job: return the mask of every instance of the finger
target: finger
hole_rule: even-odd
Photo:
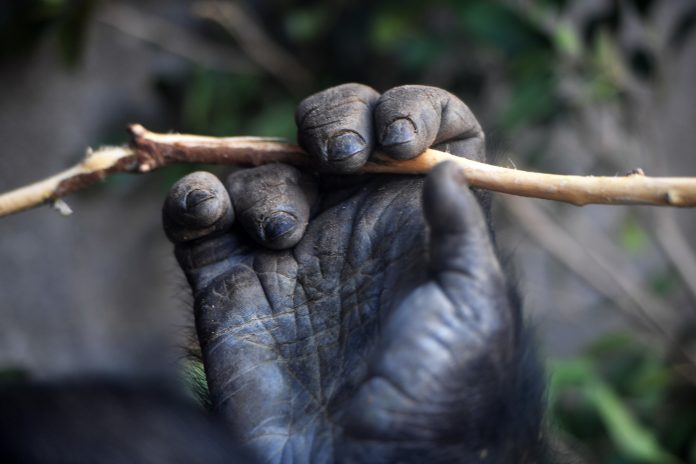
[[[163,227],[168,238],[175,243],[184,243],[207,236],[217,235],[229,229],[234,219],[234,214],[228,193],[221,182],[212,174],[205,172],[194,172],[184,177],[174,184],[167,195],[163,208]]]
[[[491,421],[492,415],[501,413],[508,398],[514,397],[515,380],[514,357],[518,319],[508,296],[507,287],[491,244],[483,215],[474,196],[462,183],[455,164],[444,163],[437,166],[426,179],[423,195],[423,205],[430,232],[430,257],[431,279],[408,296],[389,317],[383,333],[383,342],[370,369],[372,375],[360,388],[346,420],[349,433],[391,440],[435,440],[452,443],[471,432],[483,437],[487,432],[482,428],[487,424],[503,422]]]
[[[397,159],[412,159],[430,147],[438,145],[445,151],[479,161],[485,161],[485,137],[480,125],[471,111],[459,98],[444,90],[432,87],[410,85],[391,89],[382,95],[376,105],[374,114],[375,128],[379,144],[384,152]]]
[[[379,96],[375,90],[365,85],[351,83],[331,88],[313,95],[302,101],[296,110],[296,121],[298,128],[298,142],[315,161],[322,171],[334,173],[348,173],[358,171],[367,160],[374,146],[372,110]]]
[[[195,310],[197,335],[200,343],[213,410],[230,423],[237,436],[235,438],[257,457],[259,462],[272,462],[271,457],[279,455],[291,436],[293,422],[293,408],[298,397],[293,394],[297,387],[288,376],[276,345],[276,337],[288,332],[293,316],[287,312],[282,316],[276,316],[255,271],[247,265],[235,266],[211,283],[211,287],[196,300]]]
[[[255,168],[238,171],[229,176],[227,183],[237,217],[249,236],[261,245],[273,249],[285,249],[294,246],[302,237],[309,221],[311,208],[317,197],[317,190],[314,180],[308,175],[301,172],[292,166],[280,164],[273,164]]]
[[[487,279],[492,273],[500,280],[503,276],[490,239],[488,223],[476,199],[466,183],[463,172],[451,161],[437,164],[426,179],[423,190],[424,214],[430,229],[430,264],[432,272],[439,274],[451,271],[465,274],[469,277],[481,276],[485,273]],[[469,273],[472,269],[477,270],[475,274]]]

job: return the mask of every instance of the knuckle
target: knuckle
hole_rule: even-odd
[[[319,119],[325,119],[325,115],[332,110],[338,109],[338,113],[346,111],[340,107],[353,104],[371,106],[371,101],[377,99],[379,95],[374,89],[365,85],[356,83],[347,83],[318,92],[304,99],[298,106],[296,113],[296,121],[299,128],[309,128]]]

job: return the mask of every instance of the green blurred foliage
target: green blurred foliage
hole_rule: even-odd
[[[653,346],[641,343],[622,333],[608,336],[594,343],[584,354],[573,359],[552,362],[549,367],[550,374],[549,399],[552,424],[579,442],[592,457],[593,461],[610,464],[668,463],[695,462],[696,436],[696,385],[687,381],[664,355],[656,352]]]
[[[624,250],[632,254],[637,255],[644,251],[647,247],[650,241],[650,239],[644,228],[640,224],[633,216],[627,216],[622,225],[619,235],[620,242]]]
[[[63,60],[69,66],[74,66],[78,64],[86,39],[86,30],[97,0],[28,0],[3,2],[0,6],[0,61],[27,57],[46,35],[53,35],[57,40],[57,49]]]
[[[328,11],[320,6],[301,7],[291,10],[284,18],[284,29],[289,39],[296,43],[309,43],[314,40],[321,34],[323,34],[327,25]]]
[[[651,289],[656,296],[667,297],[673,293],[677,289],[680,278],[674,269],[668,269],[653,274],[649,276],[649,283]]]
[[[560,20],[551,30],[543,19],[568,9],[568,2],[559,0],[540,0],[515,8],[513,2],[482,0],[443,0],[432,2],[418,2],[413,0],[294,2],[270,0],[263,2],[246,2],[270,38],[305,64],[313,76],[305,91],[315,91],[327,86],[348,81],[366,82],[381,90],[403,83],[420,83],[444,86],[475,105],[492,67],[503,77],[511,95],[486,124],[506,134],[562,116],[574,104],[560,95],[558,86],[561,75],[571,69],[581,77],[589,100],[604,100],[620,97],[625,72],[633,72],[643,77],[652,75],[654,60],[648,50],[636,49],[627,57],[620,55],[615,47],[615,34],[623,19],[618,2],[608,1],[606,6],[579,27]],[[268,75],[242,76],[205,69],[197,69],[193,66],[188,78],[161,96],[172,101],[181,130],[216,134],[255,133],[293,136],[291,111],[284,115],[307,92],[291,91]],[[0,60],[27,56],[42,37],[51,36],[57,40],[58,50],[68,64],[77,65],[87,37],[86,30],[97,0],[29,0],[21,2],[5,2],[0,8]],[[678,45],[690,34],[696,21],[696,6],[680,20],[671,40]],[[647,0],[630,0],[630,5],[641,15],[648,18],[655,2]],[[209,37],[237,51],[236,41],[208,28]]]
[[[171,102],[178,130],[214,134],[268,134],[293,137],[292,110],[300,98],[309,92],[347,81],[365,82],[381,90],[403,83],[421,83],[444,86],[475,106],[480,93],[489,85],[487,78],[493,67],[509,89],[509,97],[484,124],[505,136],[512,136],[516,131],[563,116],[574,104],[560,95],[558,86],[561,74],[571,68],[582,77],[586,99],[604,100],[620,97],[625,69],[637,69],[643,75],[650,75],[652,59],[647,50],[636,50],[627,60],[616,52],[614,34],[623,18],[615,1],[579,28],[560,20],[552,30],[544,24],[544,17],[563,11],[568,1],[540,0],[516,9],[513,2],[482,0],[448,0],[421,2],[411,0],[302,2],[298,4],[284,0],[270,0],[263,2],[248,2],[248,6],[271,39],[300,60],[313,75],[305,90],[291,90],[266,74],[251,77],[192,67],[189,77],[167,89],[154,82],[164,98]],[[57,39],[60,53],[68,63],[77,64],[85,41],[88,21],[96,0],[29,0],[25,2],[6,2],[0,9],[0,58],[26,56],[42,37],[52,36]],[[695,7],[680,23],[673,40],[680,44],[690,32],[696,15]],[[209,37],[238,52],[239,46],[232,37],[221,37],[220,28],[207,27]],[[653,1],[633,0],[632,4],[640,14],[649,16]]]
[[[555,88],[554,55],[558,53],[551,38],[526,17],[498,2],[480,1],[406,2],[389,0],[381,2],[312,2],[297,6],[279,1],[250,5],[267,27],[267,33],[308,67],[314,76],[308,92],[347,81],[366,82],[381,90],[403,83],[420,83],[444,86],[475,105],[477,95],[486,83],[486,69],[479,64],[481,60],[494,59],[511,82],[511,98],[491,124],[507,132],[557,116],[563,107]],[[292,110],[301,96],[293,94],[267,76],[250,78],[222,74],[198,69],[185,84],[181,123],[186,130],[216,134],[271,134],[290,137],[293,133]],[[572,47],[572,39],[565,34],[565,48]],[[434,77],[432,70],[447,68]]]

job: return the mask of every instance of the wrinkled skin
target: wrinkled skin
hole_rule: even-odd
[[[224,184],[208,173],[194,173],[176,183],[164,206],[164,225],[195,296],[196,325],[214,406],[234,428],[238,440],[262,462],[538,462],[541,412],[538,374],[527,350],[518,308],[494,251],[483,194],[470,191],[453,164],[440,164],[425,178],[413,176],[353,176],[376,148],[399,160],[413,158],[429,146],[485,162],[485,143],[482,128],[466,105],[445,90],[419,86],[397,87],[381,95],[360,84],[347,84],[312,95],[299,105],[296,115],[299,141],[322,174],[316,177],[286,165],[270,165],[234,172]]]

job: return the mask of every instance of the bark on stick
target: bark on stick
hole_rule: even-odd
[[[300,147],[278,139],[258,137],[212,137],[182,134],[160,134],[149,131],[139,125],[128,127],[132,137],[130,145],[125,147],[104,147],[88,153],[84,160],[76,166],[43,180],[0,195],[0,217],[58,200],[64,196],[87,187],[115,173],[145,173],[167,165],[180,163],[219,164],[250,166],[279,162],[310,169],[311,165],[307,156]],[[647,177],[638,168],[628,175],[611,177],[562,175],[531,172],[485,164],[432,149],[428,149],[416,159],[402,161],[394,160],[378,152],[364,167],[361,173],[425,174],[435,165],[448,159],[460,165],[464,177],[470,186],[515,195],[567,202],[579,206],[590,204],[641,204],[665,206],[690,207],[696,206],[696,178],[680,177]]]

